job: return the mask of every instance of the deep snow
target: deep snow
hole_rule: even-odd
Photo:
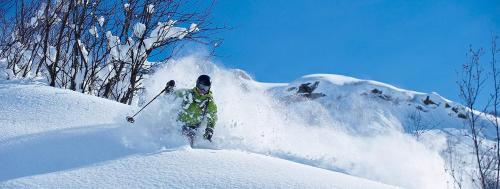
[[[150,153],[141,153],[127,156],[114,160],[110,160],[86,166],[56,172],[9,180],[0,184],[1,188],[135,188],[354,188],[385,188],[397,188],[342,174],[271,157],[246,152],[223,150],[186,149],[182,150],[163,151]]]
[[[345,174],[297,163],[284,159],[238,150],[191,149],[183,139],[178,136],[177,141],[171,138],[167,141],[159,139],[147,125],[124,123],[124,116],[138,109],[111,101],[71,91],[44,86],[43,84],[19,81],[0,81],[0,110],[2,131],[0,135],[0,188],[396,188],[391,186]],[[143,146],[134,146],[139,141]],[[165,134],[175,136],[173,132]],[[138,120],[145,120],[146,115]],[[140,134],[134,131],[145,131]],[[162,124],[156,126],[161,129]]]
[[[51,88],[39,83],[16,81],[0,81],[0,124],[2,128],[0,141],[0,187],[44,188],[53,185],[61,188],[74,187],[103,187],[107,188],[126,187],[163,188],[167,187],[270,188],[388,188],[392,185],[407,188],[452,188],[453,182],[446,171],[448,165],[443,156],[451,141],[449,133],[459,131],[462,120],[456,116],[462,107],[434,93],[428,94],[405,90],[383,83],[330,74],[317,74],[305,76],[290,83],[262,83],[255,81],[242,70],[228,69],[195,56],[174,59],[145,81],[147,89],[139,102],[145,102],[162,90],[168,80],[175,79],[178,88],[192,88],[198,74],[210,74],[213,79],[213,93],[220,112],[213,144],[209,144],[200,139],[197,145],[203,148],[216,148],[222,150],[190,149],[183,137],[179,135],[179,123],[175,122],[180,101],[172,96],[162,96],[137,117],[134,124],[127,123],[124,118],[139,109],[111,101],[66,90]],[[303,83],[320,81],[317,91],[327,96],[312,100],[297,97],[291,89]],[[414,121],[410,116],[420,116],[425,129],[417,136],[412,135]],[[468,152],[464,149],[460,160],[468,161]],[[424,103],[428,95],[434,104]],[[464,183],[465,188],[473,186],[469,183]]]
[[[445,162],[439,153],[446,148],[446,138],[440,135],[430,134],[422,138],[423,142],[406,133],[403,125],[406,120],[406,114],[415,110],[415,103],[410,106],[406,102],[419,102],[424,93],[408,91],[377,82],[360,80],[339,75],[312,75],[301,78],[288,84],[265,84],[257,82],[240,70],[227,69],[195,57],[188,57],[171,62],[152,77],[147,85],[151,91],[160,91],[169,79],[175,79],[179,88],[191,88],[196,78],[191,75],[208,74],[213,76],[213,91],[215,100],[219,106],[219,119],[215,132],[214,141],[219,148],[228,149],[235,149],[270,155],[306,164],[407,188],[444,188],[448,186],[449,177],[445,171]],[[143,114],[144,118],[137,122],[145,128],[153,128],[148,133],[159,133],[155,127],[162,124],[175,125],[171,112],[168,108],[173,99],[166,98]],[[306,82],[319,81],[317,92],[324,92],[327,96],[313,101],[296,99],[288,88]],[[385,101],[370,94],[362,95],[377,87],[400,102]],[[439,114],[448,111],[444,109],[435,116],[448,121],[440,127],[452,127],[461,121],[444,113],[445,117]],[[140,144],[148,140],[140,139]],[[155,92],[150,92],[150,98]],[[399,107],[393,104],[400,103]]]

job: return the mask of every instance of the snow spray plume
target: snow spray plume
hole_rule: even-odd
[[[154,75],[146,81],[148,99],[163,88],[171,78],[177,82],[177,89],[194,87],[197,76],[204,74],[212,76],[212,89],[217,106],[219,119],[214,134],[214,144],[224,149],[242,150],[274,156],[314,166],[346,173],[406,188],[445,188],[448,177],[444,171],[444,162],[439,153],[439,149],[430,149],[410,136],[402,132],[400,121],[388,112],[353,94],[346,91],[340,100],[332,97],[332,91],[328,91],[329,81],[322,81],[319,89],[328,95],[320,100],[311,101],[309,100],[296,102],[284,100],[285,92],[278,87],[283,85],[258,83],[241,70],[227,69],[221,66],[194,56],[189,56],[172,60]],[[180,102],[172,97],[164,97],[145,111],[136,122],[138,126],[128,135],[127,140],[130,144],[154,147],[160,146],[175,147],[186,145],[186,141],[178,133],[180,125],[175,120]]]

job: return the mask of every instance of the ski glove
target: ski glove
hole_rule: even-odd
[[[175,81],[173,80],[169,80],[171,81],[167,82],[165,89],[165,93],[167,94],[173,91],[173,89],[175,86]]]
[[[204,133],[203,137],[211,142],[212,142],[211,137],[212,139],[213,133],[213,129],[208,127],[205,129],[205,135]]]

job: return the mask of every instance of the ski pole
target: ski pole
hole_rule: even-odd
[[[167,83],[167,87],[165,88],[157,95],[144,106],[137,112],[132,116],[127,116],[126,119],[128,122],[133,123],[135,122],[134,117],[138,114],[144,109],[152,102],[164,92],[166,91],[170,91],[175,85],[175,82],[172,80]]]

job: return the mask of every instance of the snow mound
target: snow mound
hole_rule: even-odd
[[[110,115],[124,114],[126,110],[130,111],[130,107],[126,105],[108,100],[68,90],[48,87],[41,83],[29,83],[21,81],[12,81],[0,80],[0,111],[0,126],[2,126],[2,131],[0,134],[0,142],[16,137],[36,134],[51,131],[73,128],[88,127],[94,125],[110,124],[116,122],[115,117]]]

